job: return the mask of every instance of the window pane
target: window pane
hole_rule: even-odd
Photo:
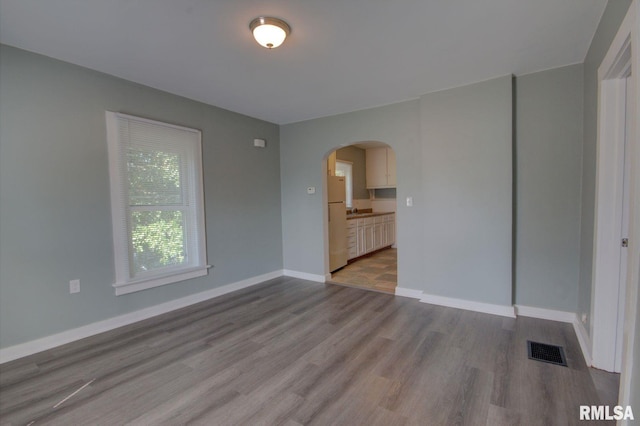
[[[142,272],[164,267],[180,265],[186,262],[186,250],[184,238],[184,230],[185,226],[182,211],[132,211],[131,238],[133,251],[132,256],[132,271],[134,276]]]
[[[147,151],[129,147],[127,151],[127,171],[129,187],[129,204],[134,206],[151,205],[178,205],[182,203],[180,156],[174,153],[159,151]]]
[[[352,165],[353,164],[337,160],[336,165],[336,176],[345,176],[346,196],[346,207],[350,208],[353,207],[353,192],[352,169]]]

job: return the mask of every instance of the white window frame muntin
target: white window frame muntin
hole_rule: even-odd
[[[202,136],[199,130],[125,114],[109,111],[105,111],[108,148],[111,201],[114,263],[115,269],[115,281],[113,285],[116,295],[121,295],[190,279],[206,275],[208,271],[208,267],[206,263],[206,235],[204,213],[204,197],[202,155]],[[127,119],[195,133],[198,136],[195,149],[185,149],[189,154],[189,159],[194,172],[188,175],[191,194],[195,207],[192,219],[196,227],[195,236],[196,240],[192,245],[187,241],[187,251],[191,245],[197,253],[187,253],[188,256],[193,255],[195,262],[183,267],[167,267],[154,270],[154,274],[131,279],[131,271],[130,226],[127,188],[122,163],[124,153],[119,138],[118,118]],[[189,239],[189,232],[185,232],[185,238]],[[125,228],[127,232],[120,232]],[[121,226],[126,222],[126,227]]]

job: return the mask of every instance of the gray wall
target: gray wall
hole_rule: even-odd
[[[584,104],[583,137],[582,176],[581,224],[580,267],[578,313],[581,317],[584,313],[588,316],[587,333],[591,328],[590,308],[591,304],[592,268],[594,226],[596,162],[597,123],[597,70],[609,47],[631,3],[631,0],[613,0],[608,2],[584,62]]]
[[[365,141],[379,141],[389,144],[396,153],[398,169],[398,190],[400,196],[413,195],[419,205],[421,186],[421,144],[419,138],[419,102],[415,100],[383,107],[285,125],[281,127],[281,166],[284,269],[320,275],[325,275],[324,255],[323,193],[319,190],[313,195],[306,195],[306,186],[325,187],[322,170],[323,159],[334,149]],[[399,286],[415,288],[416,284],[422,281],[422,231],[421,208],[410,208],[399,206],[397,213],[398,226],[397,237],[399,249],[398,271]]]
[[[575,312],[578,292],[582,100],[582,66],[576,65],[519,77],[515,84],[516,131],[512,132],[512,78],[505,77],[456,89],[429,94],[416,101],[282,126],[281,165],[283,188],[283,232],[285,269],[324,275],[321,196],[307,196],[305,186],[320,186],[322,157],[336,147],[326,141],[332,140],[347,144],[367,140],[377,140],[391,144],[398,157],[398,197],[414,196],[414,208],[398,204],[399,261],[399,286],[438,295],[505,305],[513,303]],[[512,203],[516,201],[515,293],[512,298]],[[516,189],[512,193],[512,138],[515,134]]]
[[[434,294],[506,305],[511,303],[511,77],[504,77],[492,81],[424,96],[419,100],[287,125],[281,128],[281,165],[284,261],[285,269],[324,275],[323,219],[322,194],[306,195],[306,186],[322,187],[322,160],[335,146],[330,141],[338,141],[344,145],[373,140],[389,144],[396,152],[398,179],[397,193],[400,200],[412,195],[415,207],[398,206],[398,278],[400,287],[422,290]],[[450,243],[451,233],[432,232],[424,236],[429,217],[438,222],[437,226],[449,229],[455,234],[455,244]],[[467,204],[477,210],[452,211],[451,203],[456,196],[458,200],[473,199]],[[440,191],[441,185],[452,183],[459,186],[448,186],[446,191]],[[465,167],[455,170],[446,166],[460,165]],[[443,257],[456,254],[443,263]],[[475,192],[480,190],[486,198],[481,197]],[[445,194],[455,193],[453,199]]]
[[[512,77],[507,76],[480,83],[425,95],[420,100],[421,114],[423,181],[422,221],[425,227],[424,277],[419,286],[430,294],[502,305],[512,305]]]
[[[84,325],[282,268],[279,156],[279,129],[276,125],[199,103],[79,67],[6,46],[0,46],[0,347],[6,347]],[[208,260],[216,266],[204,277],[123,296],[116,297],[111,285],[114,281],[107,146],[105,135],[105,110],[117,111],[202,129]],[[81,292],[70,296],[68,282],[73,279],[80,279]],[[252,140],[257,137],[268,139],[267,149],[253,149]]]
[[[515,300],[516,304],[573,312],[577,311],[579,264],[580,229],[580,188],[582,141],[582,122],[583,66],[580,64],[517,77],[515,86],[516,100],[515,126],[516,130],[516,225]]]
[[[353,146],[350,146],[336,150],[336,159],[352,162],[353,194],[353,199],[369,199],[369,192],[366,188],[366,153],[363,149]]]

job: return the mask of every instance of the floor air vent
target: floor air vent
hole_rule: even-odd
[[[531,359],[554,364],[567,367],[566,359],[563,348],[559,346],[552,345],[529,341],[527,341],[528,351],[528,358]]]

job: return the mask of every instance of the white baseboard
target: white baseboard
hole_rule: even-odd
[[[408,288],[397,287],[395,295],[399,296],[408,297],[416,299],[420,299],[420,302],[478,312],[515,318],[514,306],[507,306],[491,304],[461,299],[452,298],[441,296],[426,294],[422,291]]]
[[[434,295],[425,294],[420,298],[420,302],[467,310],[513,318],[517,317],[515,315],[514,307],[510,306],[491,304],[480,302]]]
[[[317,282],[324,283],[325,281],[325,275],[312,274],[308,273],[284,269],[283,271],[283,275],[296,278]]]
[[[556,321],[568,323],[573,323],[576,317],[576,313],[572,312],[561,311],[535,307],[519,305],[515,305],[516,313],[518,316],[522,316],[535,318]]]
[[[583,324],[580,320],[577,313],[575,314],[573,322],[573,326],[587,366],[592,367],[593,363],[591,353],[591,340]]]
[[[592,366],[591,347],[591,340],[584,326],[578,317],[577,313],[547,309],[518,305],[516,305],[516,311],[518,316],[523,316],[556,321],[568,323],[572,324],[584,358],[586,365],[590,367]]]
[[[253,277],[209,290],[125,314],[45,337],[5,348],[0,350],[0,364],[56,347],[120,327],[204,301],[235,291],[252,286],[283,275],[282,269]]]
[[[422,298],[423,294],[423,291],[408,288],[396,287],[395,291],[395,295],[398,296],[408,297],[411,298],[418,299]]]

